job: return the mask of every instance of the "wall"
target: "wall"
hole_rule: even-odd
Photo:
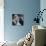
[[[46,9],[46,0],[42,0],[40,1],[40,10]],[[45,10],[42,16],[44,20],[43,20],[43,22],[40,22],[40,25],[45,26],[46,27],[46,11]],[[46,40],[45,40],[46,41]],[[46,42],[45,43],[46,43]]]
[[[31,31],[32,26],[32,22],[34,18],[35,17],[36,17],[35,11],[36,12],[38,12],[40,8],[40,0],[4,0],[5,3],[3,4],[5,5],[4,8],[4,21],[5,19],[4,24],[4,32],[5,38],[4,36],[5,40],[10,41],[17,41],[21,38],[25,36],[29,31]],[[17,14],[19,14],[17,13],[24,14],[24,26],[12,26],[12,22],[11,24],[12,20],[12,15],[13,13]]]
[[[40,7],[41,11],[44,9],[46,9],[46,4],[46,0],[41,0],[40,3]],[[45,21],[46,17],[46,10],[43,12],[42,18],[43,16],[43,23],[41,20],[40,25],[46,26],[46,19]]]
[[[3,1],[5,0],[0,0],[0,42],[4,41],[4,2]]]

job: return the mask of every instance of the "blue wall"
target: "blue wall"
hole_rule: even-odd
[[[39,10],[37,9],[40,9],[40,0],[5,0],[4,3],[5,1],[4,6],[5,4],[4,9],[4,21],[5,19],[4,23],[5,22],[4,24],[5,28],[4,26],[5,29],[4,30],[5,34],[4,32],[5,38],[4,36],[5,40],[10,41],[17,41],[21,38],[23,37],[31,30],[33,18],[37,16],[36,15],[35,12]],[[12,26],[12,13],[19,14],[17,13],[21,14],[24,14],[24,26]]]

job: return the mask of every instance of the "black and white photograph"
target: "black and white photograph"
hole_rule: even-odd
[[[24,24],[24,15],[22,14],[12,14],[12,25],[14,26],[19,25],[23,26]]]

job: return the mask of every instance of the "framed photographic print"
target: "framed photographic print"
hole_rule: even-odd
[[[12,25],[14,26],[19,25],[23,26],[24,24],[24,15],[22,14],[12,14]]]

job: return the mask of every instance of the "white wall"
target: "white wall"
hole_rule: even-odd
[[[4,41],[4,0],[0,0],[0,42]]]

